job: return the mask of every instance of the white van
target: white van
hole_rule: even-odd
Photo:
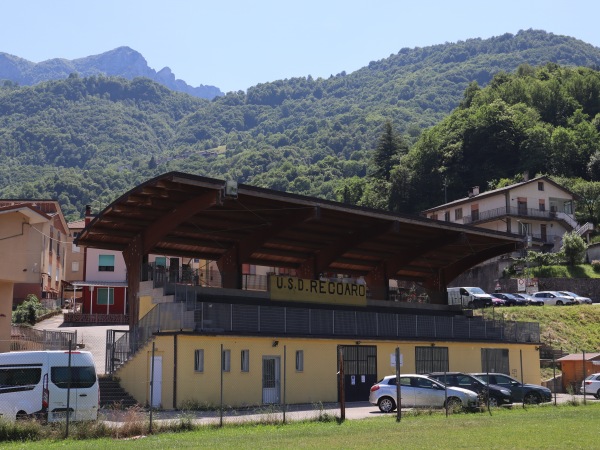
[[[70,413],[69,420],[78,421],[97,420],[99,405],[99,387],[94,362],[90,351],[28,351],[0,353],[0,418],[11,420],[33,417],[51,422],[65,420],[67,409]]]
[[[450,288],[447,288],[448,296],[448,305],[460,305],[463,307],[471,309],[474,308],[480,308],[488,306],[492,306],[492,297],[488,294],[478,287],[454,287]]]

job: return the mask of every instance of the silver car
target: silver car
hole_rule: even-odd
[[[576,304],[592,304],[592,302],[591,298],[587,297],[580,296],[575,293],[568,291],[559,291],[560,294],[565,295],[572,298]]]
[[[580,389],[580,394],[584,394],[589,395],[593,395],[595,398],[600,399],[600,373],[594,373],[585,378],[582,382]]]
[[[573,298],[562,294],[557,291],[542,291],[532,294],[537,299],[543,299],[545,305],[554,305],[559,306],[566,305],[570,305],[574,304]]]
[[[422,407],[455,409],[459,408],[466,409],[474,409],[478,407],[479,403],[477,394],[470,390],[457,387],[447,387],[438,381],[423,375],[415,374],[402,374],[400,378],[400,395],[402,408],[415,408]],[[377,405],[382,412],[386,413],[394,411],[397,407],[396,401],[397,395],[396,375],[391,375],[385,377],[377,383],[371,387],[369,401],[372,405]]]

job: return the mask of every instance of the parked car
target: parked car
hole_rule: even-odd
[[[424,375],[414,374],[402,374],[400,378],[401,407],[429,407],[455,409],[453,408],[473,409],[477,408],[479,403],[477,393],[458,387],[447,387],[440,382]],[[380,411],[386,413],[394,411],[397,407],[396,401],[397,395],[396,375],[391,375],[385,377],[370,388],[369,402],[379,407]]]
[[[541,291],[533,294],[534,298],[543,299],[545,305],[554,305],[558,306],[565,305],[570,305],[574,304],[573,298],[562,294],[556,291]]]
[[[474,373],[470,374],[473,375],[487,383],[494,384],[511,390],[511,400],[514,402],[522,402],[530,404],[538,404],[544,402],[550,402],[552,399],[552,395],[550,389],[539,385],[523,383],[507,375],[499,373]]]
[[[580,389],[580,394],[584,394],[589,395],[593,395],[595,398],[600,399],[600,373],[594,373],[585,378],[582,382]]]
[[[495,296],[495,294],[491,294],[492,300],[492,306],[497,307],[506,306],[506,301],[503,299],[499,297]]]
[[[517,297],[512,294],[508,293],[494,293],[493,295],[497,297],[505,300],[506,307],[507,306],[525,306],[528,304],[527,300],[520,298]]]
[[[474,391],[478,394],[482,402],[488,404],[488,391],[489,393],[489,406],[494,407],[512,403],[510,390],[506,388],[492,384],[487,385],[484,381],[472,375],[459,372],[433,372],[426,375],[437,380],[449,386],[462,388]]]
[[[513,293],[512,295],[516,297],[521,298],[527,301],[529,305],[533,305],[542,306],[544,305],[544,302],[542,298],[537,298],[529,294],[525,293]]]
[[[592,302],[591,298],[587,297],[580,296],[575,293],[568,291],[559,291],[560,294],[570,297],[574,300],[575,304],[592,304]]]

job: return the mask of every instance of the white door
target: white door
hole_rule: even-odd
[[[150,379],[153,384],[150,393],[152,395],[151,402],[151,407],[160,407],[162,402],[161,396],[162,390],[162,356],[156,356],[152,359],[154,360],[153,367],[154,365],[153,378]]]
[[[280,357],[276,356],[263,356],[263,372],[262,376],[263,396],[263,404],[280,404]]]

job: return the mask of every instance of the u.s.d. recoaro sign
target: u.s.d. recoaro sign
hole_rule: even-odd
[[[271,300],[309,302],[332,304],[366,306],[366,286],[363,284],[339,282],[324,280],[314,280],[291,277],[270,275],[269,285]]]

